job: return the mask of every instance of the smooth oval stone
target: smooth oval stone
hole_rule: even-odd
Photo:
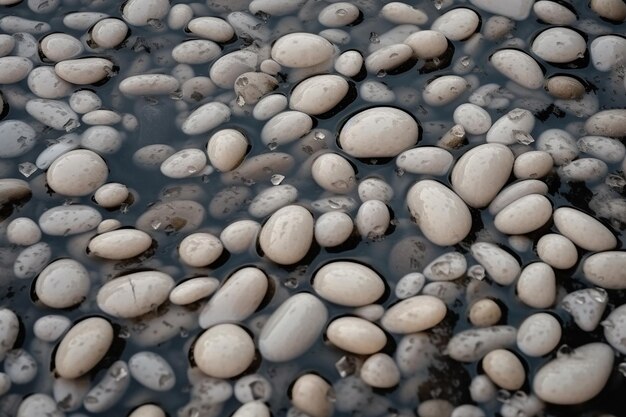
[[[497,392],[497,388],[493,383],[488,376],[483,374],[475,376],[470,383],[469,390],[472,400],[478,403],[486,403],[490,401],[496,397]]]
[[[310,116],[302,112],[296,111],[286,111],[278,114],[266,122],[261,132],[261,139],[265,145],[272,146],[281,145],[292,142],[300,138],[310,131],[313,126],[313,121]]]
[[[567,100],[580,99],[585,93],[585,86],[579,81],[576,78],[567,76],[554,76],[549,78],[546,84],[546,88],[550,94],[559,99]]]
[[[105,259],[119,260],[132,258],[137,256],[146,251],[152,244],[152,239],[148,234],[142,231],[133,229],[120,229],[101,234],[93,238],[89,243],[88,248],[92,254]]]
[[[88,195],[95,191],[106,182],[108,175],[108,168],[106,162],[96,153],[88,150],[81,149],[70,151],[62,155],[51,164],[46,174],[47,184],[56,192],[65,195],[74,197]]]
[[[518,296],[523,303],[533,308],[548,308],[554,304],[556,295],[556,280],[554,272],[550,266],[542,262],[536,262],[528,265],[522,270],[516,286]]]
[[[16,278],[21,279],[27,279],[35,277],[46,265],[50,259],[52,254],[51,246],[44,242],[39,242],[22,250],[17,257],[13,265],[13,272]]]
[[[584,136],[577,141],[578,148],[583,152],[609,163],[618,163],[623,160],[626,155],[626,147],[618,141],[610,138],[599,136]]]
[[[41,98],[53,99],[60,98],[67,96],[71,93],[74,87],[69,83],[57,76],[52,67],[45,67],[41,66],[34,69],[29,73],[27,82],[30,89],[35,95]]]
[[[267,276],[259,269],[254,267],[246,267],[235,272],[213,296],[200,312],[199,323],[202,328],[208,328],[214,325],[229,322],[242,322],[248,318],[259,306],[265,297],[269,285]]]
[[[263,375],[257,373],[244,376],[237,380],[234,385],[234,395],[237,400],[242,403],[248,403],[256,401],[268,401],[272,394],[272,386],[269,380]]]
[[[38,223],[41,229],[45,234],[53,236],[67,236],[81,233],[95,229],[102,220],[100,213],[92,207],[83,205],[73,205],[67,206],[64,205],[51,208],[44,212],[39,218]]]
[[[534,393],[542,400],[550,403],[562,405],[580,404],[593,398],[603,389],[610,376],[614,360],[613,350],[607,345],[602,343],[592,343],[578,347],[569,353],[558,356],[538,370],[534,377],[532,385]]]
[[[258,234],[261,229],[261,225],[257,222],[252,220],[241,220],[232,223],[225,228],[220,235],[220,239],[226,249],[231,253],[235,254],[242,253],[249,249],[256,240]]]
[[[214,168],[222,172],[227,172],[237,167],[244,159],[248,146],[248,140],[240,131],[233,129],[223,129],[212,135],[207,145],[207,153],[209,161]]]
[[[191,113],[184,121],[181,128],[184,133],[190,135],[196,135],[205,133],[228,121],[231,115],[231,110],[227,105],[217,102],[211,102],[201,106]]]
[[[440,183],[430,180],[422,180],[413,185],[407,195],[407,203],[411,214],[415,219],[422,232],[432,242],[441,246],[453,245],[463,240],[471,229],[472,221],[468,208],[458,195]]]
[[[290,185],[284,184],[286,185],[279,185],[268,188],[259,193],[252,201],[249,206],[248,211],[252,216],[259,218],[266,217],[282,207],[286,206],[295,202],[298,197],[298,192],[296,188]]]
[[[471,254],[484,268],[490,278],[500,285],[508,285],[512,284],[521,272],[521,268],[517,260],[510,254],[493,243],[483,242],[478,242],[471,245]]]
[[[418,332],[432,328],[442,321],[446,314],[447,309],[444,303],[438,298],[428,295],[419,295],[402,300],[389,308],[381,319],[381,324],[388,332],[404,334]]]
[[[292,360],[306,352],[316,341],[325,325],[328,315],[325,305],[316,297],[306,292],[293,295],[280,305],[272,314],[262,329],[259,338],[258,347],[263,357],[272,362],[284,362]],[[306,321],[306,327],[300,324]]]
[[[176,378],[173,370],[169,363],[161,356],[153,352],[143,351],[136,353],[130,357],[128,364],[129,370],[134,379],[144,386],[155,391],[167,391],[174,387],[176,382]]]
[[[315,239],[318,244],[323,247],[331,247],[339,245],[343,243],[349,238],[352,233],[354,228],[354,224],[350,216],[341,212],[330,212],[322,214],[318,219],[316,219],[314,231]]]
[[[488,112],[482,108],[472,103],[465,103],[460,105],[454,110],[453,117],[455,124],[462,126],[467,133],[473,135],[481,135],[487,132],[491,126],[492,123],[491,118]]]
[[[97,295],[97,303],[99,308],[106,313],[112,316],[122,318],[134,318],[149,312],[155,309],[167,300],[169,293],[174,286],[174,281],[170,276],[165,273],[157,271],[143,271],[129,274],[112,280],[107,283],[100,288]]]
[[[113,48],[119,45],[125,39],[128,32],[128,27],[122,20],[115,18],[109,18],[98,21],[91,30],[91,38],[100,48]]]
[[[396,159],[396,165],[405,172],[438,176],[444,175],[449,171],[454,159],[451,153],[446,150],[436,147],[427,146],[423,147],[419,147],[407,150],[400,154]]]
[[[417,123],[409,114],[399,109],[388,107],[376,107],[359,112],[350,118],[341,129],[339,136],[339,144],[344,151],[351,156],[359,158],[394,157],[406,149],[416,144],[419,139],[419,131]]]
[[[330,417],[333,412],[333,403],[329,399],[332,392],[332,388],[328,382],[319,376],[314,374],[306,374],[299,377],[294,383],[291,389],[291,400],[294,406],[300,411],[311,417]]]
[[[324,153],[315,159],[311,167],[311,174],[316,183],[321,187],[330,192],[338,194],[344,194],[349,192],[356,186],[356,174],[351,164],[345,158],[338,154],[332,153]]]
[[[593,40],[590,45],[590,49],[591,61],[593,65],[597,70],[605,72],[616,68],[623,63],[626,58],[626,40],[622,37],[614,35],[608,35],[606,36],[600,36]]]
[[[334,67],[337,72],[342,75],[348,77],[353,77],[357,75],[360,71],[363,65],[364,60],[361,54],[357,51],[351,50],[342,53],[335,61]]]
[[[204,267],[209,265],[216,261],[221,255],[223,251],[223,245],[217,237],[209,233],[195,233],[186,237],[182,240],[178,249],[179,256],[184,263],[193,267]]]
[[[494,215],[496,215],[505,208],[517,200],[527,195],[535,194],[546,195],[548,192],[548,187],[544,182],[536,180],[527,180],[525,181],[521,181],[511,184],[499,193],[489,206],[489,212]]]
[[[11,158],[20,156],[30,151],[37,143],[35,130],[27,124],[18,120],[7,120],[0,123],[0,136],[2,139],[2,147],[0,150],[0,158]]]
[[[255,52],[244,50],[239,50],[225,55],[214,62],[209,71],[210,79],[219,87],[227,89],[233,88],[236,80],[239,76],[247,72],[255,71],[259,58]]]
[[[558,344],[561,338],[562,331],[560,323],[555,317],[550,314],[544,313],[537,313],[527,317],[521,324],[518,330],[517,337],[517,345],[521,352],[528,356],[535,357],[543,356],[551,352]]]
[[[482,361],[482,367],[485,372],[496,385],[508,390],[517,390],[521,388],[525,381],[526,377],[526,373],[522,364],[516,355],[505,349],[496,349],[486,354]]]
[[[585,331],[593,331],[600,322],[606,308],[608,301],[608,295],[606,291],[600,288],[588,288],[580,290],[574,291],[568,294],[562,299],[561,304],[564,310],[570,314],[579,328]]]
[[[533,6],[533,11],[539,18],[547,23],[555,25],[569,25],[574,23],[577,19],[576,14],[566,7],[554,1],[541,0],[536,2]]]
[[[172,290],[169,295],[169,301],[174,304],[179,305],[187,305],[193,303],[209,296],[215,292],[219,286],[219,282],[216,278],[206,277],[197,277],[182,282],[177,285]]]
[[[118,183],[108,183],[98,188],[94,195],[95,202],[102,207],[109,208],[114,208],[118,207],[128,199],[130,193],[128,189],[125,185]]]
[[[613,109],[611,110],[603,110],[589,117],[585,123],[585,131],[590,135],[598,135],[618,138],[626,136],[626,110],[622,109]]]
[[[39,47],[44,56],[51,61],[57,62],[74,58],[80,55],[85,50],[80,40],[68,34],[62,33],[52,33],[41,39]]]
[[[0,311],[0,360],[4,360],[7,354],[14,346],[19,334],[20,324],[18,317],[12,310],[3,307]]]
[[[578,33],[571,29],[559,27],[550,28],[540,33],[533,41],[531,47],[532,52],[541,58],[548,62],[559,63],[566,63],[574,61],[583,57],[586,50],[586,43],[584,38]]]
[[[604,335],[607,341],[611,346],[622,354],[626,354],[626,305],[621,305],[613,310],[602,324],[604,328]],[[604,294],[604,302],[606,303],[607,299],[606,294]]]
[[[40,340],[48,342],[56,342],[71,326],[71,322],[69,318],[61,315],[46,315],[37,319],[33,325],[33,334]]]
[[[567,207],[560,207],[554,211],[553,217],[555,225],[561,234],[568,238],[576,245],[586,250],[593,251],[603,251],[615,248],[617,244],[617,240],[611,231],[596,219],[578,210]]]
[[[80,124],[78,115],[64,101],[45,99],[30,99],[25,106],[25,110],[35,119],[43,124],[56,130],[69,132],[77,128]]]
[[[413,51],[413,57],[415,58],[427,60],[439,57],[444,54],[448,47],[448,40],[444,34],[436,30],[419,30],[409,35],[403,42],[411,47]]]
[[[348,25],[354,22],[359,17],[360,11],[356,5],[346,2],[338,2],[327,6],[319,12],[318,17],[319,23],[327,27],[339,27]]]
[[[398,367],[390,356],[384,353],[378,353],[367,358],[361,367],[360,374],[362,380],[369,385],[376,388],[390,388],[397,385],[400,381],[401,376]]]
[[[33,63],[29,58],[14,56],[6,56],[4,57],[0,57],[0,78],[0,84],[11,84],[16,83],[26,78],[33,68]]]
[[[137,95],[142,96],[161,95],[170,94],[176,91],[179,86],[179,81],[173,76],[162,74],[142,74],[128,77],[121,81],[118,88],[124,94],[133,96]]]
[[[29,246],[41,241],[41,231],[36,222],[29,218],[25,217],[20,217],[12,220],[7,227],[6,232],[7,240],[11,243],[22,246]]]
[[[122,11],[122,17],[130,24],[136,26],[144,26],[150,24],[151,21],[160,20],[166,16],[170,9],[170,5],[168,0],[130,0],[124,4]]]
[[[531,89],[537,89],[543,86],[544,77],[542,69],[532,57],[518,50],[510,49],[504,49],[496,52],[491,56],[490,61],[495,68],[506,77],[526,88]]]
[[[395,291],[395,295],[400,299],[405,299],[417,295],[421,291],[424,286],[426,281],[425,277],[422,273],[415,272],[409,273],[400,278],[396,284]]]
[[[363,202],[371,200],[378,200],[388,204],[392,199],[394,195],[394,191],[392,187],[382,179],[374,177],[364,179],[359,182],[358,189],[359,198]]]
[[[361,355],[369,355],[379,351],[384,347],[387,342],[387,338],[384,332],[376,325],[364,319],[356,317],[342,317],[332,321],[329,325],[326,331],[326,336],[331,343],[339,348],[349,352]]]
[[[514,155],[506,146],[499,144],[482,144],[463,154],[453,168],[451,176],[452,189],[470,206],[477,208],[485,207],[492,201],[509,178],[514,162]]]
[[[450,340],[446,349],[449,356],[453,359],[462,362],[474,362],[479,360],[490,351],[511,346],[515,343],[517,331],[515,327],[509,326],[493,326],[484,328],[464,330],[454,335]]]
[[[578,254],[576,248],[570,239],[558,234],[546,234],[539,239],[536,248],[537,253],[541,260],[553,267],[559,269],[568,269],[574,266],[578,260]]]
[[[381,201],[377,200],[367,200],[361,204],[355,218],[355,224],[361,237],[374,240],[383,237],[390,223],[390,214],[387,205]]]
[[[282,66],[293,68],[301,68],[310,67],[321,63],[331,58],[334,52],[332,44],[322,37],[311,33],[290,33],[279,38],[273,45],[271,51],[271,57]]]
[[[422,96],[425,103],[434,106],[443,106],[452,102],[464,93],[468,88],[468,83],[464,78],[454,75],[445,75],[434,79],[425,86]]]
[[[113,62],[103,58],[80,58],[82,59],[64,60],[56,64],[54,69],[58,76],[69,83],[81,85],[92,84],[99,82],[110,76],[113,72],[114,66]]]
[[[87,411],[95,413],[106,411],[116,404],[120,398],[124,395],[130,383],[131,378],[127,364],[123,361],[116,361],[111,365],[102,379],[96,383],[93,387],[84,397],[83,404]]]
[[[498,304],[494,301],[487,298],[479,300],[471,305],[468,317],[472,324],[477,327],[486,327],[494,325],[498,323],[502,316],[502,312]]]
[[[59,406],[55,400],[47,394],[40,393],[36,393],[26,397],[19,405],[16,411],[16,417],[44,416],[49,417],[63,417],[66,415],[59,408]]]
[[[65,335],[61,341],[56,351],[55,360],[55,369],[59,376],[69,379],[77,378],[87,373],[103,358],[113,342],[114,333],[113,328],[107,320],[99,317],[91,317],[76,323]]]
[[[261,121],[270,119],[281,112],[287,108],[288,104],[288,98],[281,94],[270,94],[260,99],[254,107],[252,114],[255,119]]]
[[[530,194],[514,201],[499,212],[496,216],[494,222],[495,227],[501,232],[506,234],[513,235],[525,234],[535,230],[546,224],[552,215],[552,206],[549,200],[542,195],[536,194]]]
[[[172,57],[177,63],[182,64],[196,65],[208,63],[221,55],[221,50],[218,44],[209,40],[201,39],[191,39],[183,42],[174,47],[172,51]]]
[[[578,182],[597,181],[604,178],[608,171],[608,167],[606,163],[596,158],[580,158],[558,168],[557,172],[563,181],[570,182]]]
[[[459,41],[469,38],[476,30],[480,22],[480,19],[477,13],[468,8],[461,7],[449,11],[437,18],[431,25],[431,30],[439,31],[449,39],[453,41]]]
[[[196,341],[193,350],[193,356],[196,363],[203,372],[208,375],[217,378],[230,378],[240,374],[248,368],[254,359],[255,351],[255,346],[251,338],[245,330],[238,326],[233,324],[219,324],[205,331]]]
[[[217,42],[226,42],[233,38],[234,32],[232,26],[227,22],[217,17],[203,16],[192,19],[188,22],[187,28],[192,34]]]
[[[80,303],[86,298],[90,288],[90,279],[89,274],[82,264],[72,259],[62,259],[53,262],[41,271],[35,283],[35,293],[40,301],[47,306],[51,308],[67,308]]]
[[[552,157],[548,152],[540,151],[530,151],[522,154],[517,157],[514,164],[513,171],[516,178],[523,179],[532,179],[541,178],[547,175],[551,170],[554,164]]]
[[[319,269],[314,276],[312,285],[314,289],[322,298],[340,305],[356,307],[367,305],[372,303],[379,299],[383,294],[385,290],[385,286],[381,277],[373,270],[363,265],[354,262],[342,261],[337,262],[332,262]]]
[[[304,258],[311,246],[313,237],[313,218],[309,211],[300,206],[292,205],[281,208],[275,212],[263,226],[259,235],[259,244],[265,255],[271,260],[279,264],[286,265],[294,264]]]
[[[626,252],[622,251],[609,251],[594,254],[585,259],[583,263],[583,271],[586,279],[592,283],[602,288],[619,290],[626,289],[626,276],[623,274],[626,269]]]
[[[411,47],[405,44],[399,43],[385,46],[371,53],[365,60],[365,66],[368,71],[372,73],[379,74],[382,72],[390,71],[402,65],[412,57],[413,51]]]
[[[196,175],[203,171],[206,166],[207,160],[206,154],[202,150],[193,148],[191,149],[184,149],[175,153],[168,158],[161,164],[160,169],[161,173],[169,178],[178,179],[184,178]]]
[[[318,75],[306,79],[298,84],[293,90],[289,99],[289,107],[294,110],[300,111],[312,115],[317,115],[325,113],[336,107],[347,94],[349,87],[348,82],[343,78],[336,75]]]

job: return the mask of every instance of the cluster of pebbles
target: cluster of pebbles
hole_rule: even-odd
[[[618,416],[626,378],[626,265],[625,238],[626,37],[626,4],[621,0],[561,1],[495,0],[391,2],[372,0],[210,0],[192,3],[163,0],[0,0],[0,202],[1,206],[0,416],[23,417],[114,415],[136,417],[303,417],[358,416],[447,417]]]

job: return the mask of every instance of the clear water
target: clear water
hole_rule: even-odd
[[[109,182],[120,182],[137,191],[139,198],[124,210],[101,211],[104,218],[114,218],[129,226],[152,204],[162,199],[166,189],[188,185],[200,187],[204,193],[194,199],[207,207],[215,194],[225,188],[216,172],[207,177],[174,181],[157,173],[136,168],[131,157],[138,148],[155,143],[167,143],[178,150],[184,147],[205,148],[208,135],[189,137],[176,128],[172,115],[176,114],[174,102],[170,97],[126,99],[113,89],[135,59],[142,57],[154,59],[151,69],[167,74],[175,64],[168,56],[169,49],[188,37],[183,33],[133,27],[125,45],[110,56],[120,69],[117,77],[102,86],[92,87],[104,101],[104,107],[137,115],[140,128],[128,133],[121,151],[105,157],[110,169]],[[394,187],[395,197],[389,204],[394,220],[385,237],[376,241],[361,241],[356,237],[338,248],[326,249],[315,247],[298,267],[279,267],[253,253],[225,257],[216,265],[201,272],[223,279],[244,265],[256,265],[284,285],[275,291],[279,294],[311,291],[310,278],[319,267],[331,260],[350,259],[370,265],[392,286],[404,273],[421,269],[439,253],[424,239],[409,217],[404,198],[411,185],[425,176],[396,173],[394,160],[367,161],[353,160],[360,179],[372,176],[381,178]],[[449,399],[454,404],[472,403],[467,388],[472,376],[481,371],[478,364],[461,364],[443,358],[429,369],[426,382],[417,387],[404,380],[396,389],[375,391],[389,400],[386,415],[393,416],[396,410],[415,409],[419,402],[434,397]],[[147,402],[157,403],[173,417],[188,400],[189,387],[185,373],[188,364],[187,349],[200,330],[196,328],[151,349],[165,357],[177,372],[177,386],[166,394],[153,392],[134,382],[118,406],[102,415],[126,415],[132,408]],[[293,377],[276,386],[271,408],[274,417],[285,416],[290,405],[286,393],[294,375],[312,370],[333,382],[340,378],[334,365],[344,354],[328,347],[321,340],[303,357],[284,366],[257,360],[258,371],[268,377],[284,371]],[[31,282],[11,279],[12,261],[20,250],[5,243],[0,250],[0,262],[4,276],[0,290],[1,302],[18,313],[24,330],[18,344],[31,352],[33,322],[40,316],[59,312],[34,304],[31,294]],[[626,390],[626,382],[616,365],[625,358],[618,358],[611,379],[601,394],[590,402],[574,407],[548,406],[547,416],[597,416],[601,413],[625,415],[620,397]],[[175,249],[185,234],[153,232],[157,245],[152,254],[115,265],[115,275],[146,267],[155,259],[163,266],[176,265],[181,272],[174,277],[178,281],[196,274],[179,266]],[[433,145],[452,124],[451,114],[456,105],[469,97],[467,93],[451,105],[429,111],[418,102],[396,103],[419,119],[422,130],[420,145]],[[356,89],[365,80],[381,81],[392,88],[411,87],[420,92],[426,82],[437,75],[452,74],[451,65],[429,73],[422,62],[415,62],[397,74],[359,75],[350,81]],[[575,74],[593,85],[603,108],[626,107],[626,95],[614,91],[611,79],[583,61],[580,68],[545,67],[547,74],[564,73]],[[553,172],[546,180],[550,187],[549,197],[555,207],[567,205],[589,211],[590,185],[562,183]],[[498,299],[504,312],[501,323],[518,326],[532,311],[516,300],[514,287],[501,287],[486,279],[482,284],[486,293]],[[370,41],[394,26],[366,12],[361,22],[351,29],[352,41],[341,50],[355,49],[367,54]],[[442,348],[453,334],[468,327],[466,298],[462,295],[450,309],[446,319],[431,332]],[[61,196],[50,194],[36,197],[15,208],[3,207],[4,228],[13,217],[26,216],[36,219],[48,208],[70,201]],[[48,363],[40,364],[39,377],[29,384],[15,387],[0,400],[0,416],[13,416],[16,397],[48,389]],[[316,120],[316,128],[337,132],[350,115],[372,106],[355,95],[352,100],[346,100],[342,108]],[[489,214],[473,210],[474,227],[469,237],[454,248],[464,253],[479,235],[507,246],[506,237],[494,230]],[[589,333],[580,331],[561,307],[550,310],[564,325],[562,344],[574,346],[603,339],[601,328]],[[471,71],[482,83],[495,82],[504,85],[505,81],[488,63],[488,57],[500,46],[485,41],[472,58],[477,66]],[[245,132],[252,145],[249,156],[268,152],[259,135],[263,124],[251,118],[232,115],[231,121],[221,127],[235,127]],[[142,348],[119,336],[115,345],[98,371],[91,374],[93,381],[100,381],[107,365],[118,359],[126,359]],[[297,165],[281,183],[296,185],[300,193],[298,203],[307,206],[322,195],[320,189],[299,178]],[[556,127],[562,128],[571,122],[584,120],[552,108],[540,114],[534,132]],[[59,132],[43,131],[34,150],[10,163],[7,177],[21,178],[17,163],[33,162],[48,140],[58,138]],[[558,285],[568,292],[586,287],[579,264],[570,270],[557,272]],[[62,23],[63,15],[92,3],[75,1],[72,7],[63,6],[52,16],[43,16],[56,31],[63,31],[80,38],[84,33],[67,29]],[[207,216],[201,227],[218,232],[234,220],[248,217],[245,206],[222,219]],[[85,266],[91,270],[94,290],[107,278],[102,271],[114,264],[84,257]],[[75,309],[61,312],[73,320],[99,313],[92,298]],[[545,24],[517,23],[514,35],[529,42]],[[69,239],[44,237],[53,249],[53,259],[71,256],[66,245]],[[0,9],[0,15],[10,14],[35,19],[24,3],[15,7]],[[92,9],[118,15],[119,3],[105,0],[93,5]],[[609,310],[626,302],[626,291],[609,291]],[[530,382],[535,371],[554,355],[525,362]],[[594,18],[585,1],[574,1],[573,5],[581,19]],[[256,317],[270,314],[280,303],[278,295],[246,323],[251,324]],[[415,6],[424,8],[432,21],[439,12],[431,1],[419,1]],[[233,397],[225,405],[220,415],[229,416],[240,404]],[[612,223],[623,249],[626,242],[625,225]],[[323,29],[316,21],[302,22],[302,30],[316,33]],[[224,53],[246,46],[246,40],[238,39],[224,46]],[[453,42],[452,63],[463,55],[463,42]],[[29,119],[22,111],[12,108],[4,119]],[[350,309],[329,305],[331,317],[347,314]],[[133,322],[113,320],[121,336]],[[523,265],[538,259],[532,250],[519,258]],[[390,341],[384,352],[392,353],[399,338],[388,334]],[[247,184],[254,195],[272,184]],[[388,291],[380,302],[386,307],[396,300]],[[195,65],[196,75],[208,75],[208,65]],[[272,30],[281,18],[268,16],[265,24]],[[497,415],[499,403],[485,407],[488,416]],[[615,32],[624,34],[624,26],[603,22]],[[44,182],[39,171],[27,180],[35,184]],[[328,148],[340,151],[334,138],[326,138]],[[293,85],[283,82],[277,91],[287,94]],[[534,239],[553,227],[549,225],[529,236]],[[71,199],[71,203],[88,202],[87,198]],[[290,152],[291,144],[276,150]],[[490,111],[494,121],[502,114]],[[466,148],[452,152],[457,158]],[[619,166],[610,166],[610,172],[616,173]],[[28,91],[25,80],[19,86]],[[466,286],[468,278],[458,283]],[[448,178],[437,179],[449,184]],[[529,392],[528,382],[523,389]]]

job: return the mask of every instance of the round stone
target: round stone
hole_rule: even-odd
[[[240,374],[246,370],[251,364],[254,358],[255,352],[255,347],[251,337],[239,326],[232,324],[219,324],[209,329],[202,334],[194,344],[193,353],[194,360],[199,368],[208,375],[217,378],[230,378]]]
[[[108,176],[108,167],[104,160],[96,153],[88,150],[81,149],[71,151],[64,154],[55,160],[51,165],[46,174],[47,182],[51,189],[57,193],[72,197],[77,197],[87,195],[92,193],[105,183]]]
[[[362,158],[395,157],[403,151],[417,143],[419,139],[419,131],[418,124],[407,112],[391,107],[375,107],[358,113],[350,118],[342,127],[339,137],[339,144],[344,151],[353,157]]]

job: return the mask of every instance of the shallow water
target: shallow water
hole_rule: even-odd
[[[314,272],[330,260],[352,260],[369,265],[386,279],[388,290],[380,301],[385,308],[397,301],[388,288],[407,272],[421,269],[440,253],[430,244],[419,246],[424,238],[409,217],[404,196],[412,184],[425,177],[396,171],[394,160],[352,160],[360,180],[372,176],[382,178],[393,187],[396,196],[389,204],[393,217],[393,224],[382,239],[361,241],[357,236],[337,248],[322,249],[314,245],[307,257],[295,267],[280,267],[252,252],[239,255],[226,255],[210,268],[195,271],[180,264],[176,249],[184,233],[152,232],[156,246],[146,254],[126,262],[115,263],[84,256],[79,260],[91,271],[92,296],[77,308],[59,313],[74,320],[99,313],[94,300],[98,284],[122,273],[149,267],[174,267],[177,282],[201,272],[223,280],[244,265],[256,265],[278,283],[274,298],[247,321],[249,328],[257,317],[269,315],[288,294],[311,290],[310,280]],[[136,115],[139,120],[139,129],[127,133],[122,149],[113,155],[104,156],[111,171],[107,182],[120,182],[134,190],[135,201],[121,209],[110,211],[99,209],[104,218],[117,219],[129,227],[151,205],[187,185],[197,186],[201,193],[192,199],[207,207],[214,195],[226,187],[221,182],[219,173],[183,180],[169,180],[155,171],[142,170],[133,163],[132,156],[137,149],[152,143],[166,143],[177,149],[193,147],[205,149],[208,135],[187,137],[174,125],[175,101],[169,97],[128,99],[115,89],[135,59],[161,57],[149,68],[161,73],[169,73],[176,63],[166,55],[170,48],[186,38],[182,32],[132,27],[129,39],[111,58],[119,68],[119,74],[102,86],[92,87],[104,101],[103,107]],[[466,387],[479,370],[477,364],[461,364],[446,360],[441,367],[430,369],[419,389],[402,381],[397,389],[376,391],[388,400],[386,415],[393,416],[397,409],[415,409],[419,402],[434,397],[447,398],[456,405],[471,402]],[[181,331],[180,336],[151,349],[166,358],[176,371],[178,383],[170,393],[162,394],[150,391],[134,381],[119,405],[101,415],[125,415],[136,406],[148,402],[156,402],[173,417],[188,400],[187,354],[190,344],[200,332],[195,328]],[[30,331],[37,317],[60,312],[34,303],[30,280],[17,281],[11,277],[12,260],[20,250],[4,242],[0,253],[3,275],[0,296],[4,304],[19,315],[23,327],[18,345],[30,350],[34,339]],[[282,384],[274,387],[275,391],[286,393],[295,375],[312,370],[332,382],[340,378],[334,365],[345,353],[327,348],[320,339],[305,356],[283,366],[257,360],[259,373],[270,376],[280,372],[289,375]],[[603,392],[589,403],[570,407],[548,406],[546,416],[595,416],[605,413],[624,415],[620,394],[626,392],[626,380],[616,369],[622,358],[616,359],[613,374]],[[469,91],[449,105],[429,110],[420,105],[421,96],[414,101],[392,103],[407,110],[420,122],[422,133],[419,145],[433,145],[453,124],[451,114],[455,107],[469,96]],[[392,88],[411,87],[420,92],[426,82],[436,75],[452,74],[451,66],[431,72],[424,71],[423,62],[414,62],[397,74],[368,75],[364,71],[350,82],[353,89],[366,80],[382,81]],[[602,108],[626,108],[626,95],[613,89],[612,80],[585,63],[579,68],[546,68],[547,74],[562,73],[575,74],[593,84]],[[555,207],[572,206],[590,212],[591,191],[584,183],[563,184],[554,171],[546,180],[550,188],[548,197]],[[516,300],[514,286],[502,287],[485,279],[481,284],[485,293],[498,299],[504,313],[500,324],[519,325],[533,310]],[[37,196],[11,210],[5,207],[6,218],[0,226],[4,229],[12,218],[23,216],[36,219],[47,209],[62,203],[89,203],[89,197],[69,199],[51,193]],[[341,50],[356,49],[366,54],[372,40],[394,26],[366,12],[361,22],[353,28],[351,42]],[[472,210],[474,226],[469,236],[455,248],[465,254],[477,237],[507,246],[507,237],[493,229],[493,218],[484,211]],[[373,105],[359,98],[355,95],[331,113],[316,119],[315,129],[326,129],[336,135],[348,117]],[[453,334],[470,327],[466,317],[468,302],[462,295],[450,309],[444,322],[432,330],[442,346]],[[89,375],[97,382],[115,359],[127,359],[142,348],[123,338],[132,323],[114,319],[119,338],[99,370]],[[563,323],[563,344],[574,346],[603,339],[601,327],[590,333],[580,331],[563,309],[550,309]],[[221,127],[242,129],[252,144],[248,157],[269,151],[258,137],[263,124],[248,116],[234,116]],[[507,83],[488,63],[488,57],[501,46],[486,42],[472,57],[477,66],[470,71],[481,82]],[[281,184],[293,184],[299,191],[298,203],[308,207],[323,194],[311,181],[301,177],[298,164],[287,174]],[[19,396],[47,390],[47,378],[38,378],[31,383],[14,387],[0,401],[0,415],[13,416],[12,402]],[[18,163],[35,160],[47,141],[59,138],[59,132],[48,130],[41,135],[35,148],[15,161],[6,161],[4,177],[23,178],[18,169]],[[543,120],[535,126],[535,132],[567,125],[582,119],[552,107],[536,115]],[[565,271],[556,270],[558,286],[568,292],[585,287],[579,260],[575,267]],[[241,208],[219,219],[207,215],[201,227],[217,233],[232,221],[249,217],[245,203]],[[54,31],[66,32],[80,38],[84,32],[68,30],[62,23],[62,16],[91,2],[74,1],[72,6],[62,5],[48,20]],[[46,238],[53,250],[52,260],[74,255],[67,250],[68,238]],[[529,42],[542,26],[517,23],[515,35]],[[271,401],[273,417],[285,416],[290,405],[286,396]],[[15,7],[0,9],[0,16],[9,14],[36,19],[23,3]],[[528,391],[533,372],[554,355],[524,363],[529,375],[523,390]],[[609,310],[626,302],[626,291],[609,291]],[[583,1],[572,2],[580,18],[598,20]],[[117,15],[118,3],[102,0],[91,9]],[[620,250],[626,246],[625,224],[612,222],[612,228],[618,235]],[[440,12],[431,1],[421,1],[414,5],[423,7],[432,19]],[[232,397],[225,405],[220,415],[229,416],[240,404]],[[452,63],[463,56],[463,42],[453,42]],[[268,183],[246,184],[252,196],[272,185]],[[538,260],[533,250],[519,254],[522,265]],[[351,309],[328,305],[331,318],[347,314]],[[25,112],[12,108],[4,119],[29,119]],[[323,28],[315,21],[301,22],[305,31],[316,33]],[[224,46],[224,52],[238,50],[248,42],[238,39]],[[388,334],[390,342],[383,352],[392,354],[399,337]],[[27,181],[44,184],[45,174],[38,170]],[[264,24],[272,30],[282,18],[269,16]],[[206,75],[208,65],[193,65],[196,75]],[[325,139],[327,148],[340,151],[334,137]],[[550,224],[529,236],[534,240],[554,226]],[[601,22],[617,33],[624,33],[624,26]],[[496,415],[499,403],[485,407],[486,415]],[[293,85],[284,81],[277,91],[288,94]],[[48,374],[48,363],[40,364],[39,375]],[[296,142],[276,149],[287,152],[296,146]],[[609,165],[609,172],[618,172],[619,164]],[[457,157],[468,148],[451,152]],[[440,178],[441,182],[450,185],[449,178]],[[494,120],[502,115],[491,111]],[[398,251],[398,245],[405,245],[405,251]],[[467,284],[471,279],[465,278],[459,283]],[[27,92],[26,81],[19,83]],[[356,191],[350,195],[358,202]]]

